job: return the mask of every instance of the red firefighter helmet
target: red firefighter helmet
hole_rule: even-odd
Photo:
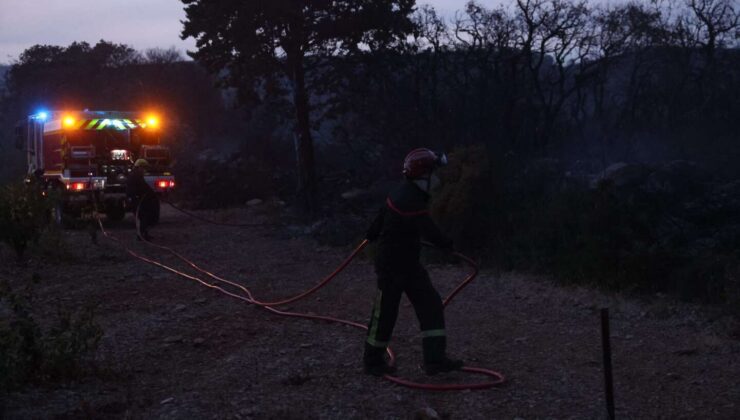
[[[429,149],[425,148],[418,148],[408,153],[404,160],[403,169],[403,173],[407,178],[414,179],[431,174],[435,168],[447,165],[447,156],[443,153],[436,153]]]

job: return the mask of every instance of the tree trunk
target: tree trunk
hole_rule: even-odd
[[[303,56],[293,58],[291,68],[293,83],[294,104],[296,116],[296,126],[295,145],[299,177],[298,192],[302,208],[310,218],[315,216],[317,208],[316,203],[316,187],[314,153],[313,141],[310,129],[310,106],[305,84],[305,70],[303,66]]]

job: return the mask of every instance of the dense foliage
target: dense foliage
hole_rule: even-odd
[[[16,253],[19,259],[22,258],[29,244],[37,242],[44,230],[50,226],[52,210],[54,203],[52,198],[42,195],[41,190],[37,189],[35,185],[17,183],[0,187],[0,241],[11,247]]]
[[[34,311],[39,309],[37,304],[34,308],[33,295],[33,285],[40,280],[36,275],[21,292],[13,290],[9,282],[0,278],[0,310],[4,314],[0,321],[0,394],[18,388],[33,381],[52,381],[78,379],[85,371],[84,365],[94,354],[102,334],[101,328],[96,324],[92,307],[81,308],[75,311],[59,310],[51,326],[44,328],[36,321]]]

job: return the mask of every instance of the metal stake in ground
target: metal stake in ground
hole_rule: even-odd
[[[602,339],[605,384],[606,403],[609,419],[614,420],[615,418],[615,410],[613,390],[612,364],[611,355],[610,337],[609,318],[609,312],[608,308],[601,308],[601,315]]]

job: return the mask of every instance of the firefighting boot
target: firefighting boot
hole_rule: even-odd
[[[446,352],[446,337],[441,336],[435,337],[427,337],[423,338],[424,370],[427,375],[435,375],[441,373],[459,370],[464,366],[462,360],[454,360],[447,357]]]
[[[152,241],[152,237],[150,235],[146,234],[137,234],[137,241],[143,241],[150,242]]]
[[[137,234],[137,240],[140,241],[144,241],[151,242],[152,238],[149,234],[147,229],[140,229],[140,230]]]
[[[364,372],[367,374],[380,377],[386,374],[393,374],[396,370],[395,366],[389,365],[385,359],[385,348],[372,346],[366,342],[363,358],[363,362]]]

